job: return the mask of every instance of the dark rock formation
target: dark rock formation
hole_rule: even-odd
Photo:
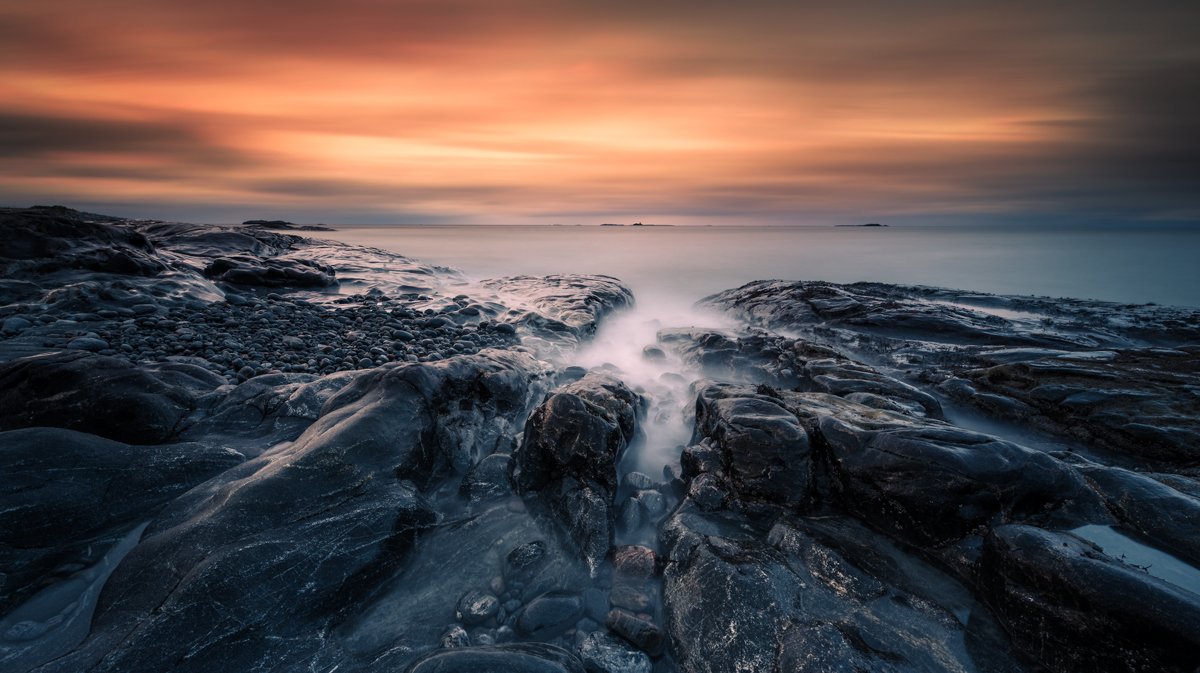
[[[658,340],[680,356],[685,363],[695,367],[706,376],[724,381],[760,383],[815,392],[824,392],[848,398],[859,403],[918,416],[942,418],[942,407],[936,398],[914,386],[882,373],[871,367],[851,360],[831,348],[801,339],[791,339],[756,330],[740,335],[717,331],[690,328],[660,330]]]
[[[7,430],[37,426],[60,427],[82,431],[132,444],[157,444],[176,438],[184,428],[184,420],[196,408],[198,397],[224,383],[223,379],[202,368],[185,364],[166,364],[153,368],[138,368],[123,360],[79,352],[61,352],[14,360],[0,365],[0,429]]]
[[[334,270],[329,266],[313,260],[301,259],[261,259],[249,257],[220,257],[211,262],[204,270],[205,275],[220,281],[235,284],[278,288],[283,287],[321,288],[337,284]]]
[[[989,295],[948,290],[863,283],[843,285],[820,282],[758,281],[705,299],[705,303],[726,310],[757,325],[799,332],[809,339],[885,363],[922,383],[937,384],[942,393],[992,414],[1103,449],[1150,461],[1193,464],[1200,435],[1200,371],[1195,343],[1200,343],[1200,311],[1149,305],[1134,306],[1092,301]]]
[[[435,364],[383,367],[356,379],[327,402],[319,418],[298,440],[220,475],[176,500],[155,522],[110,580],[96,614],[92,633],[78,650],[47,665],[46,670],[203,670],[217,653],[226,666],[237,669],[290,670],[315,664],[335,646],[318,635],[363,609],[363,601],[402,568],[418,532],[435,525],[439,517],[418,488],[502,446],[504,425],[521,421],[538,385],[527,372],[536,369],[526,355],[500,353],[456,358]]]
[[[46,276],[64,271],[77,273],[82,270],[103,274],[153,276],[166,268],[156,255],[154,247],[143,234],[112,224],[113,219],[84,213],[61,207],[36,207],[27,209],[0,208],[0,240],[5,241],[0,251],[0,277],[15,278],[26,275]]]
[[[482,285],[498,292],[502,299],[507,295],[531,307],[511,310],[504,317],[506,322],[520,324],[532,334],[552,341],[564,339],[577,341],[592,335],[603,317],[612,311],[632,306],[634,301],[632,292],[613,277],[580,275],[553,275],[543,277],[519,276],[486,281]]]
[[[513,482],[521,494],[537,494],[560,522],[595,574],[612,543],[614,523],[612,504],[618,485],[617,464],[637,432],[638,417],[643,413],[641,398],[616,379],[600,374],[590,374],[584,378],[557,389],[529,418],[522,444],[513,454]]]
[[[197,484],[244,461],[243,456],[231,450],[197,444],[134,446],[71,430],[41,427],[0,432],[0,565],[5,579],[0,584],[0,617],[34,593],[80,568],[94,563],[122,535],[137,524],[150,520],[163,505]]]
[[[1052,532],[1028,526],[1012,525],[994,528],[986,538],[980,565],[981,580],[1015,642],[1038,660],[1059,671],[1082,670],[1124,672],[1193,671],[1200,661],[1200,595],[1149,575],[1145,570],[1106,554],[1096,546],[1069,534]]]

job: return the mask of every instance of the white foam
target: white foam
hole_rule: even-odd
[[[693,305],[694,298],[662,293],[643,293],[635,290],[636,307],[607,318],[591,341],[567,357],[567,364],[590,368],[609,366],[615,368],[614,373],[628,385],[646,396],[649,406],[643,427],[645,439],[632,447],[634,454],[631,467],[657,478],[664,466],[679,461],[677,447],[689,441],[692,431],[687,410],[692,401],[688,393],[688,385],[700,376],[699,372],[685,366],[669,351],[663,360],[648,359],[643,352],[644,347],[657,345],[657,331],[665,327],[698,327],[720,329],[733,327],[735,323],[727,317],[699,309]]]

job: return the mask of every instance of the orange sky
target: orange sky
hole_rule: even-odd
[[[271,216],[303,221],[354,222],[833,222],[906,218],[1073,218],[1200,219],[1200,176],[1198,3],[1134,8],[1132,3],[1005,3],[963,11],[967,3],[832,3],[604,2],[515,0],[150,2],[145,0],[0,1],[0,200],[9,205],[54,202],[119,214],[224,221]]]

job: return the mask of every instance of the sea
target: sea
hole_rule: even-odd
[[[1136,227],[962,226],[815,227],[811,226],[546,226],[452,225],[336,226],[336,231],[314,236],[389,250],[430,263],[457,268],[471,278],[485,278],[519,274],[584,273],[613,275],[628,284],[640,301],[669,296],[673,300],[693,300],[758,279],[821,280],[843,283],[861,281],[935,286],[980,292],[1092,299],[1200,307],[1200,227],[1148,224]]]

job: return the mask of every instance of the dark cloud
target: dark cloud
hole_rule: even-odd
[[[2,193],[25,202],[80,193],[132,207],[139,197],[222,215],[239,211],[211,201],[223,198],[279,208],[320,208],[364,217],[441,219],[556,215],[616,210],[788,220],[799,214],[874,211],[978,214],[1004,211],[1081,217],[1141,217],[1200,210],[1200,53],[1195,42],[1200,3],[1055,2],[962,3],[958,1],[820,3],[787,1],[645,0],[343,0],[218,0],[166,3],[150,0],[23,2],[0,0],[0,68],[8,110],[0,112],[0,167],[14,182]]]
[[[187,122],[152,120],[140,121],[48,116],[0,110],[0,155],[8,160],[27,160],[62,154],[83,155],[121,155],[154,156],[172,163],[215,165],[225,166],[246,163],[243,155],[206,138]]]

